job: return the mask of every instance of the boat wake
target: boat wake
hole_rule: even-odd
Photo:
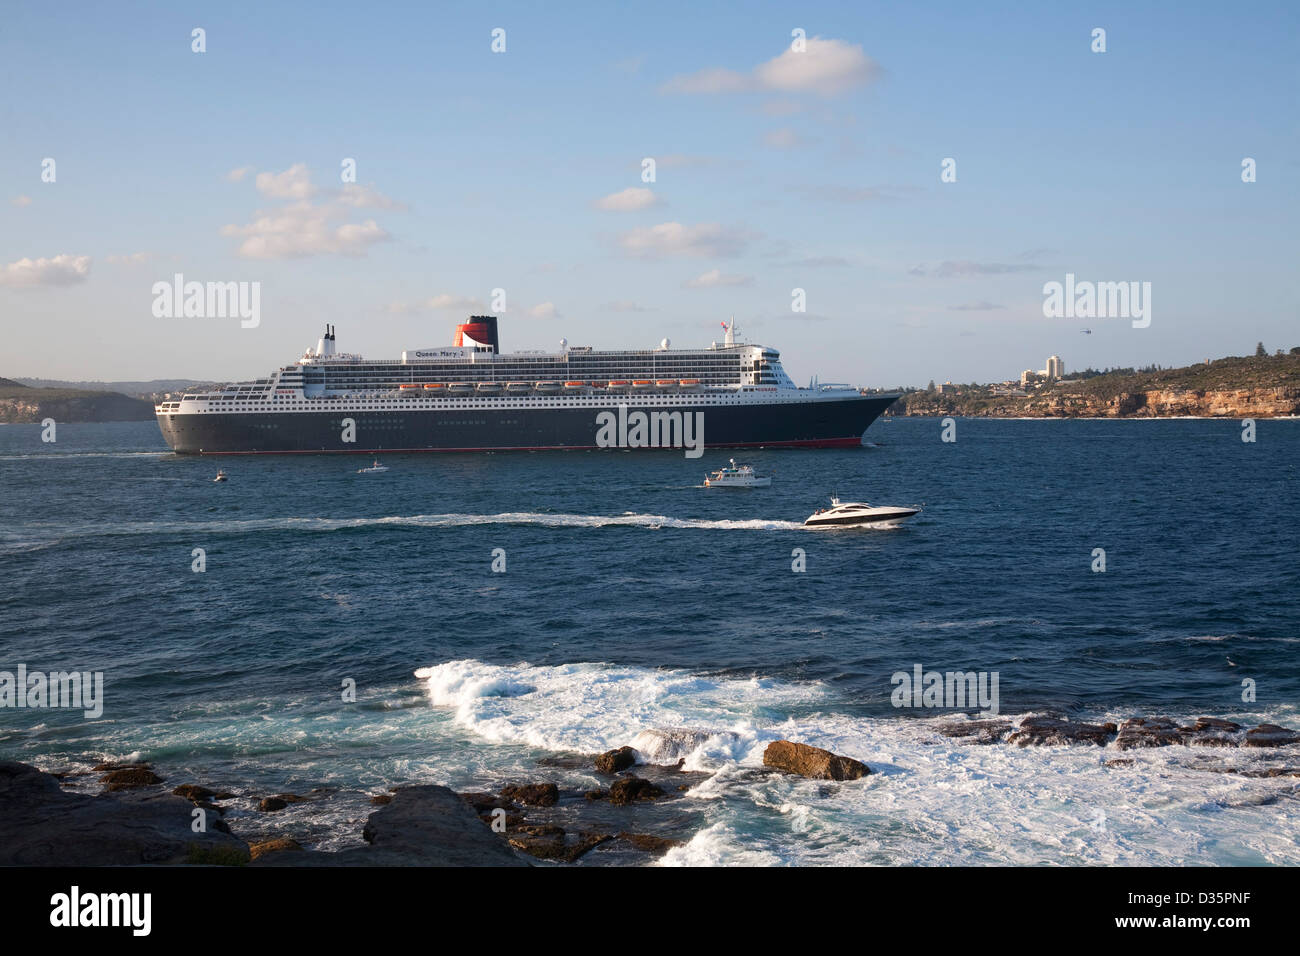
[[[489,525],[528,525],[557,528],[590,528],[625,527],[651,530],[674,529],[762,531],[806,530],[801,522],[767,519],[693,519],[636,513],[613,515],[586,515],[555,513],[512,512],[495,514],[472,514],[460,513],[362,518],[282,517],[192,522],[127,522],[109,526],[100,524],[53,528],[47,524],[27,531],[61,537],[103,537],[139,535],[250,534],[279,531],[330,532],[387,527],[450,528]]]

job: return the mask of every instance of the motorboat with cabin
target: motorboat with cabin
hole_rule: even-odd
[[[760,475],[748,464],[738,466],[733,457],[728,466],[717,470],[706,476],[703,484],[707,487],[765,487],[770,486],[772,480],[770,475]]]
[[[897,506],[873,506],[867,503],[842,502],[837,496],[831,496],[831,508],[819,510],[805,520],[805,527],[892,526],[919,513],[921,508]]]

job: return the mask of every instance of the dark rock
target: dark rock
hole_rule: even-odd
[[[870,770],[866,765],[852,758],[836,755],[829,751],[803,744],[785,740],[780,740],[769,744],[764,753],[763,762],[765,766],[815,779],[853,780],[869,774]]]
[[[1132,758],[1113,758],[1104,762],[1104,765],[1108,767],[1132,766],[1136,761]]]
[[[393,799],[391,794],[377,794],[371,796],[369,802],[373,805],[379,805],[377,806],[387,805]]]
[[[273,796],[273,799],[281,800],[287,804],[292,804],[304,802],[308,802],[311,798],[291,793],[281,793]],[[330,792],[325,789],[320,792]]]
[[[1274,747],[1290,745],[1300,742],[1300,734],[1283,727],[1271,724],[1262,724],[1246,732],[1245,746],[1252,747]]]
[[[544,807],[555,805],[558,801],[558,787],[553,783],[539,783],[524,785],[509,785],[501,790],[501,796],[508,800],[528,805]]]
[[[191,831],[193,805],[181,797],[161,792],[132,792],[94,796],[64,791],[55,778],[23,763],[4,762],[0,764],[0,866],[126,866],[146,864],[179,864],[187,862],[240,863],[249,860],[248,845],[211,825],[205,834]]]
[[[1023,719],[1017,728],[1007,739],[1018,746],[1041,745],[1061,745],[1077,743],[1087,743],[1105,746],[1116,730],[1113,724],[1093,724],[1040,716],[1031,716]]]
[[[303,851],[303,847],[293,839],[282,837],[249,845],[251,860],[255,861],[268,854],[273,853],[291,851]]]
[[[101,778],[101,782],[105,783],[108,792],[114,792],[159,784],[163,781],[150,770],[144,767],[130,767],[107,772]]]
[[[657,855],[661,855],[673,847],[681,845],[680,841],[670,839],[647,834],[634,834],[620,831],[618,838],[641,850]]]
[[[1120,726],[1115,742],[1118,749],[1123,750],[1174,745],[1186,743],[1187,733],[1173,721],[1166,718],[1143,718],[1126,719]]]
[[[274,853],[259,859],[255,866],[514,866],[527,865],[505,842],[485,827],[471,808],[451,790],[442,786],[424,785],[396,788],[392,801],[371,813],[361,833],[368,845],[335,852]]]
[[[175,795],[188,799],[197,804],[206,804],[215,796],[215,792],[205,787],[192,784],[185,784],[174,788],[171,792]]]
[[[130,769],[151,769],[151,765],[147,762],[104,762],[92,767],[92,772],[105,772]]]
[[[286,801],[277,797],[268,797],[262,799],[259,804],[258,809],[263,812],[275,812],[283,809],[288,805]]]
[[[626,746],[600,754],[595,761],[595,766],[598,771],[605,774],[614,775],[632,766],[636,763],[637,752],[631,747]]]
[[[1001,742],[1012,729],[1013,725],[1010,720],[994,719],[979,719],[977,720],[953,721],[941,724],[938,729],[941,734],[947,737],[967,739],[970,743],[983,745]]]
[[[594,789],[584,792],[584,798],[588,801],[594,801],[608,799],[610,792],[606,789]]]
[[[544,832],[522,832],[509,836],[509,843],[516,848],[540,859],[573,862],[587,852],[612,838],[604,834],[583,834],[567,840],[565,831],[558,827],[525,827],[522,831],[546,831]]]
[[[652,801],[664,795],[663,789],[651,782],[635,775],[630,774],[615,781],[610,787],[609,796],[610,802],[615,805],[625,805],[639,801]]]

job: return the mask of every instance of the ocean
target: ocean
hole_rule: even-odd
[[[0,670],[104,672],[104,710],[97,720],[69,710],[0,709],[0,756],[63,772],[110,760],[148,760],[168,783],[203,782],[238,794],[226,819],[240,836],[287,835],[324,850],[359,844],[370,795],[407,783],[436,783],[471,791],[545,779],[583,789],[601,781],[571,756],[631,744],[646,730],[688,727],[655,755],[708,775],[654,824],[679,842],[658,865],[1300,864],[1300,778],[1223,772],[1300,766],[1293,749],[1167,747],[1116,752],[1114,747],[981,745],[938,732],[958,708],[897,706],[895,674],[925,670],[996,674],[1000,715],[1055,714],[1090,720],[1209,716],[1300,728],[1299,489],[1300,421],[1261,421],[1250,444],[1237,421],[958,420],[955,442],[942,442],[939,420],[898,418],[874,423],[864,449],[709,451],[699,460],[668,451],[385,456],[386,474],[359,474],[360,456],[174,457],[153,423],[58,425],[57,443],[42,444],[40,426],[0,426]],[[840,784],[757,772],[766,743],[787,737],[866,761],[872,775]],[[805,530],[801,521],[836,493],[845,500],[925,505],[921,515],[897,529]],[[704,489],[703,475],[734,457],[775,475],[770,489]],[[249,797],[289,791],[314,799],[261,815]],[[597,848],[577,865],[626,862]]]

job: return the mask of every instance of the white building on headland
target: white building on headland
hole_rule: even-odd
[[[1024,386],[1036,381],[1052,381],[1061,379],[1064,374],[1064,367],[1062,359],[1056,355],[1051,355],[1046,362],[1046,368],[1036,371],[1027,369],[1021,373],[1020,384]]]

